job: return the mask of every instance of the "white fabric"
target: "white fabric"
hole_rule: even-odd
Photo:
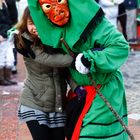
[[[10,42],[7,40],[0,43],[0,68],[7,67],[8,68],[12,68],[14,64],[14,60],[13,47],[14,44]]]
[[[124,0],[100,0],[101,4],[105,6],[112,6],[116,4],[117,5],[118,5],[124,2]]]
[[[76,69],[79,73],[85,74],[89,73],[89,69],[84,66],[81,61],[81,57],[84,55],[81,53],[76,57],[75,65]]]
[[[118,9],[118,4],[116,4],[110,0],[99,0],[99,4],[102,8],[104,12],[107,19],[116,27],[117,27],[117,23]]]
[[[115,4],[120,4],[124,2],[124,0],[113,0]]]
[[[127,37],[128,40],[132,39],[136,39],[137,35],[137,24],[136,20],[137,10],[135,9],[127,10],[126,8],[127,19],[127,23],[126,27]]]
[[[114,6],[115,5],[113,1],[109,0],[99,0],[99,4],[104,7]]]

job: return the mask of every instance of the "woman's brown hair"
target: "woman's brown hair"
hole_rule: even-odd
[[[15,25],[16,29],[18,29],[19,30],[21,34],[25,32],[28,33],[29,33],[27,29],[27,21],[29,18],[32,22],[32,19],[30,15],[30,12],[28,7],[26,7],[22,16],[21,20]]]
[[[22,39],[22,34],[25,33],[29,34],[32,39],[34,39],[34,43],[33,46],[37,46],[36,45],[40,48],[42,49],[42,45],[40,39],[39,40],[38,36],[34,36],[30,34],[27,28],[27,21],[30,20],[33,22],[32,18],[31,18],[29,9],[30,8],[26,7],[23,13],[23,15],[21,19],[15,26],[16,29],[20,31],[19,32],[18,35],[15,35],[15,41],[17,45],[17,47],[18,49],[26,47],[25,46],[25,45]]]

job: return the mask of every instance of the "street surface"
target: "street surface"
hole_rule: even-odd
[[[127,101],[129,114],[134,113],[139,113],[140,115],[140,51],[132,51],[130,54],[130,55],[127,61],[122,67],[122,71],[124,75],[125,84],[126,90]]]
[[[17,114],[19,100],[20,92],[22,88],[25,76],[25,67],[23,61],[22,56],[18,54],[18,74],[16,75],[12,75],[12,79],[17,81],[19,85],[13,86],[0,86],[0,140],[32,140],[31,136],[25,124],[23,122],[22,124],[18,121]],[[129,128],[134,135],[136,139],[136,140],[140,140],[140,72],[140,62],[139,64],[140,58],[140,51],[134,51],[136,52],[131,52],[129,57],[126,63],[121,68],[123,72],[124,76],[126,91],[127,102],[128,106],[129,125],[128,129]]]

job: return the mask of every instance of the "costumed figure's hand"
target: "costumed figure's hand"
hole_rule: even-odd
[[[75,67],[77,71],[83,74],[88,74],[89,73],[90,65],[91,67],[91,62],[87,60],[89,59],[85,58],[83,54],[81,53],[77,55],[75,63]]]
[[[15,33],[14,38],[15,47],[17,51],[18,52],[24,56],[25,57],[26,57],[30,58],[35,59],[35,55],[31,48],[32,42],[26,39],[21,37],[21,35],[17,34],[16,35]]]
[[[86,96],[87,92],[82,86],[80,86],[76,87],[77,88],[73,91],[77,94],[78,97],[78,100],[80,100],[84,98]]]

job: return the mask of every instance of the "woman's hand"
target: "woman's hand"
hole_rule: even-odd
[[[3,41],[7,39],[3,38],[4,37],[0,35],[0,42],[4,42]]]

